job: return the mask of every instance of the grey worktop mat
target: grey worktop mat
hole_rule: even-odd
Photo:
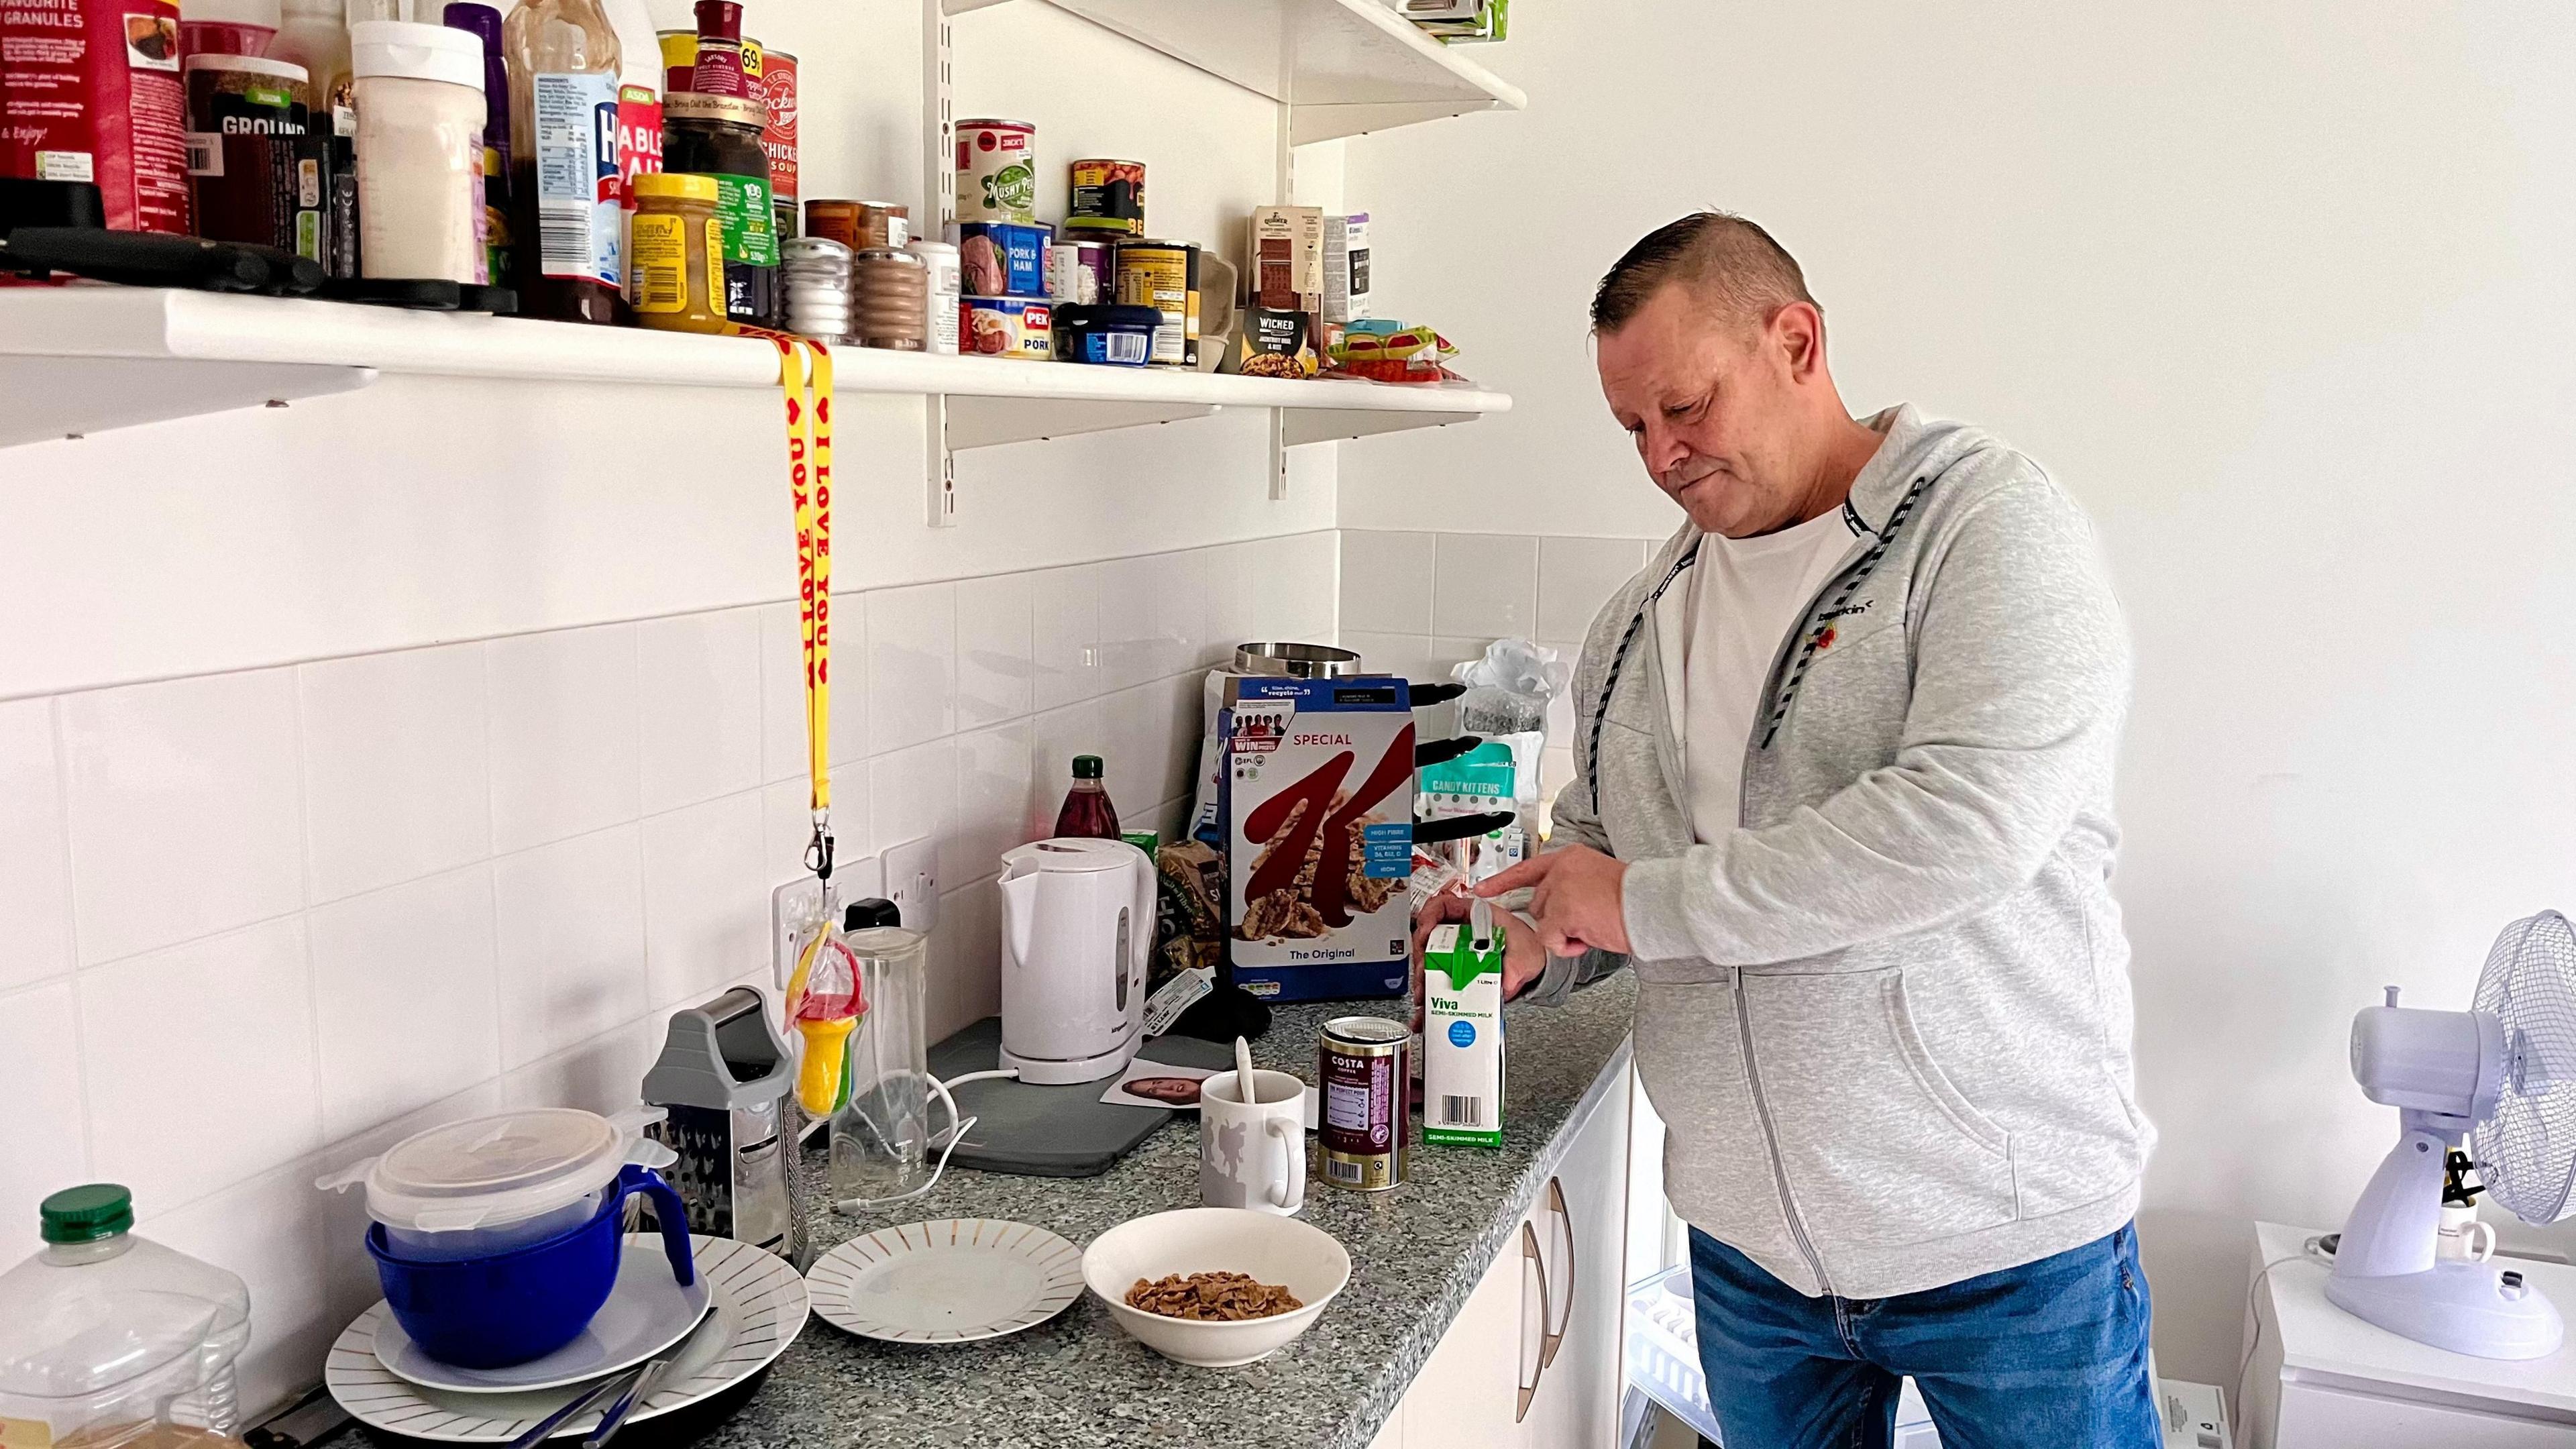
[[[953,1155],[951,1167],[1046,1177],[1099,1176],[1177,1113],[1171,1110],[1100,1102],[1114,1073],[1100,1080],[1067,1086],[1038,1086],[1011,1080],[969,1082],[952,1089],[960,1111],[977,1122]],[[928,1068],[943,1080],[997,1066],[1001,1024],[996,1016],[970,1025],[930,1049]],[[1224,1069],[1232,1066],[1230,1047],[1178,1035],[1146,1041],[1138,1058],[1168,1065]]]

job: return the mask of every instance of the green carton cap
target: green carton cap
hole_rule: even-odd
[[[40,1236],[46,1243],[67,1244],[84,1243],[121,1234],[131,1229],[134,1220],[129,1189],[117,1184],[88,1184],[58,1191],[44,1199],[40,1205]]]

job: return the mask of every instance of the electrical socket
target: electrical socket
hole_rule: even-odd
[[[937,873],[936,845],[932,839],[924,837],[887,848],[881,854],[885,897],[898,905],[904,927],[926,933],[936,928],[940,889]]]

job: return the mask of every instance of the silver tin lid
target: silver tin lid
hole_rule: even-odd
[[[1333,646],[1288,642],[1257,642],[1238,645],[1234,653],[1234,672],[1249,675],[1308,679],[1352,677],[1363,673],[1362,657],[1355,652]]]

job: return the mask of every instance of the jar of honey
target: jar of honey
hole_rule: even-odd
[[[722,224],[718,217],[719,183],[711,176],[663,172],[638,175],[632,182],[637,205],[632,224],[631,303],[638,326],[698,333],[723,333],[732,326],[726,318]]]

